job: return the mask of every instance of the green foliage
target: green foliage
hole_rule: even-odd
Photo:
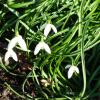
[[[28,48],[31,52],[24,52],[20,50],[16,50],[18,54],[24,56],[17,62],[12,62],[8,67],[2,62],[0,65],[2,70],[6,73],[14,77],[22,78],[19,91],[12,86],[11,82],[5,82],[3,86],[6,86],[15,94],[19,97],[24,99],[26,98],[30,99],[35,98],[39,99],[40,98],[59,98],[71,100],[92,99],[99,96],[100,88],[100,65],[99,61],[100,57],[100,4],[99,0],[10,0],[6,1],[0,0],[0,42],[4,42],[7,46],[8,42],[7,43],[6,39],[12,39],[15,34],[15,28],[18,21],[19,21],[19,25],[17,31],[22,35],[26,42]],[[43,35],[44,29],[45,24],[49,22],[57,28],[58,32],[53,34],[52,30],[45,41],[51,48],[51,54],[47,54],[44,50],[41,50],[38,55],[34,56],[34,51],[35,47],[41,39]],[[74,74],[72,78],[68,80],[67,73],[68,70],[64,68],[69,64],[74,65],[79,68],[80,72],[79,74]],[[25,71],[18,72],[18,68],[22,67],[22,65],[25,67]],[[5,50],[5,48],[0,47],[1,49],[0,53],[4,53],[2,50]],[[22,60],[25,55],[24,61]],[[44,80],[44,82],[41,81]]]

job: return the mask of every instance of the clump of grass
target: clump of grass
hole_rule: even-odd
[[[4,58],[8,43],[8,41],[14,37],[17,32],[23,37],[26,42],[27,47],[29,51],[22,51],[18,45],[14,49],[18,57],[18,61],[16,62],[11,59],[10,58],[9,65],[5,65],[5,63],[2,59],[0,65],[0,69],[6,74],[5,78],[10,76],[15,78],[14,79],[10,78],[10,82],[8,79],[3,79],[3,87],[7,86],[6,87],[13,93],[18,97],[24,99],[28,98],[29,99],[38,98],[36,99],[43,98],[55,98],[66,99],[70,100],[74,99],[78,100],[83,99],[92,99],[99,98],[100,86],[100,80],[99,76],[100,66],[99,60],[100,56],[100,51],[99,47],[100,39],[100,4],[99,0],[69,0],[32,0],[28,1],[22,0],[18,1],[12,0],[5,1],[1,0],[0,3],[0,44],[2,44],[0,47],[1,48],[0,52]],[[45,50],[40,50],[38,54],[34,56],[34,51],[36,46],[40,41],[44,41],[50,48],[52,54],[48,54]],[[66,68],[67,65],[76,66],[79,70],[79,74],[74,72],[72,76],[69,80],[68,78],[68,68]],[[51,30],[49,34],[45,38],[44,31],[46,24],[50,24],[55,26],[57,29],[57,33]]]

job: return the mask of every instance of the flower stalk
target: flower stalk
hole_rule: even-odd
[[[79,12],[78,14],[79,18],[79,36],[82,36],[81,45],[81,57],[82,65],[83,79],[83,89],[80,95],[82,96],[80,97],[83,97],[85,93],[86,89],[86,75],[85,62],[84,57],[85,59],[84,52],[84,35],[82,22],[83,20],[83,4],[84,0],[82,0]]]

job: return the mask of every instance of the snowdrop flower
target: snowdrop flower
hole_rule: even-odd
[[[11,56],[15,61],[19,61],[18,60],[16,53],[11,49],[10,49],[6,52],[4,60],[6,62],[8,62],[8,60]]]
[[[52,24],[47,24],[44,30],[44,34],[46,38],[51,30],[52,29],[56,34],[57,32],[57,31],[56,27]]]
[[[17,35],[19,36],[15,36],[9,43],[8,46],[8,50],[14,49],[12,48],[15,47],[17,43],[18,43],[18,44],[21,48],[22,50],[27,51],[26,43],[25,42],[21,35]]]
[[[68,64],[65,68],[65,69],[69,68],[68,73],[68,79],[70,79],[75,71],[77,73],[79,74],[79,70],[77,66],[69,65]]]
[[[49,47],[45,42],[42,41],[40,42],[36,45],[34,52],[34,55],[37,55],[39,53],[40,49],[45,49],[46,52],[50,54],[51,54],[51,51]]]
[[[7,60],[11,57],[16,61],[18,61],[17,55],[13,50],[13,49],[16,45],[17,43],[21,48],[22,50],[27,51],[27,49],[26,44],[21,35],[17,35],[19,36],[16,36],[12,39],[10,41],[8,45],[7,51],[8,50],[5,55],[4,62],[5,60],[5,64],[6,63],[10,62]]]

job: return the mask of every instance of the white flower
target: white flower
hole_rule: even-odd
[[[26,43],[25,42],[21,35],[17,35],[19,36],[16,36],[12,39],[10,41],[8,45],[7,51],[8,50],[7,52],[6,52],[4,60],[7,65],[9,62],[8,58],[9,59],[11,57],[16,61],[18,61],[17,55],[13,50],[13,49],[16,45],[17,43],[21,48],[22,50],[27,51]]]
[[[44,35],[47,37],[49,33],[51,30],[51,29],[56,33],[57,33],[57,29],[56,28],[53,24],[47,24],[44,30]]]
[[[50,54],[51,54],[51,51],[49,47],[45,42],[42,41],[40,42],[36,45],[34,52],[34,55],[37,55],[39,53],[40,49],[45,49],[46,52]]]
[[[65,69],[69,68],[68,73],[68,79],[70,79],[75,71],[77,73],[79,74],[79,70],[77,66],[69,65],[68,64],[65,68]]]
[[[22,50],[27,51],[26,43],[25,42],[21,35],[17,35],[19,36],[15,36],[12,40],[11,39],[8,45],[8,50],[14,49],[12,48],[15,47],[17,43],[18,43],[18,44],[21,48]]]
[[[10,49],[6,52],[4,60],[6,62],[8,62],[8,60],[11,56],[15,61],[19,61],[18,60],[16,53],[11,49]]]

